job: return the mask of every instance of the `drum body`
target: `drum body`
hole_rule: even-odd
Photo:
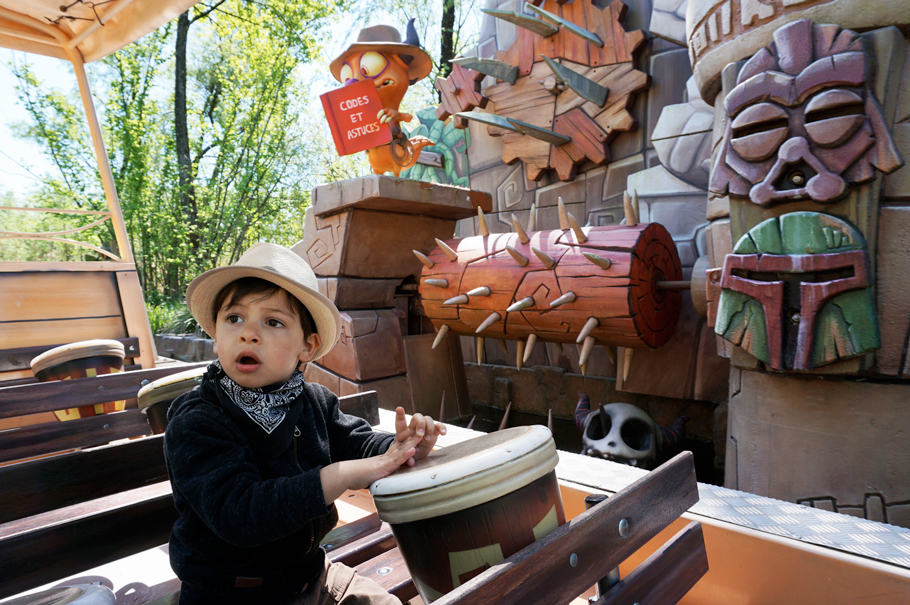
[[[503,430],[437,450],[416,465],[374,482],[371,488],[379,516],[390,524],[413,580],[425,602],[432,601],[536,540],[566,521],[554,469],[558,459],[550,431],[542,426],[523,426]]]
[[[98,376],[122,371],[125,351],[123,345],[117,340],[97,339],[71,343],[51,349],[32,359],[30,365],[34,374],[39,381],[65,380]],[[117,411],[125,410],[125,400],[119,400],[55,411],[55,416],[60,420],[69,420]]]
[[[162,377],[151,382],[140,389],[137,395],[139,408],[146,416],[153,433],[159,434],[164,432],[167,424],[166,413],[172,401],[179,396],[192,389],[201,382],[202,376],[208,368],[204,366]]]

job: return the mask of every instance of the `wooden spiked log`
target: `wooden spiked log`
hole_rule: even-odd
[[[632,227],[614,226],[580,228],[588,239],[582,244],[573,232],[560,230],[529,232],[529,242],[522,244],[517,233],[501,233],[445,241],[457,253],[453,261],[438,247],[429,254],[434,267],[422,269],[419,291],[424,311],[437,328],[446,325],[455,333],[471,335],[496,312],[501,318],[483,329],[485,337],[523,339],[531,335],[546,341],[574,343],[590,318],[597,318],[597,325],[590,333],[597,344],[636,347],[659,347],[673,335],[681,304],[681,293],[658,288],[657,281],[682,279],[680,260],[670,234],[658,223],[643,223]],[[548,303],[571,291],[575,293],[575,300],[551,309]],[[533,304],[511,312],[506,310],[513,304],[527,298],[533,299]],[[490,287],[489,296],[471,296],[466,293],[482,286]],[[446,288],[424,285],[427,278],[448,280]],[[542,252],[556,263],[548,268],[531,247]],[[591,261],[584,253],[610,260],[609,267]],[[527,258],[529,262],[522,266],[507,247]],[[461,295],[467,295],[459,304],[443,305],[446,301]]]

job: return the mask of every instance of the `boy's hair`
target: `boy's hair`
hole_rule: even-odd
[[[212,311],[212,316],[217,318],[218,313],[223,306],[232,304],[250,294],[272,294],[278,291],[283,291],[290,302],[292,308],[298,315],[305,338],[317,332],[314,319],[309,311],[300,300],[290,294],[278,285],[263,279],[252,277],[245,277],[234,281],[223,287],[214,300]]]

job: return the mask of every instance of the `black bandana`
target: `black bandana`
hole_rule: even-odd
[[[292,401],[299,397],[305,386],[304,375],[296,369],[289,379],[275,388],[271,388],[266,392],[260,388],[250,388],[242,387],[225,374],[220,364],[217,360],[211,365],[215,365],[220,375],[218,381],[223,390],[230,400],[264,431],[269,435],[285,419]]]

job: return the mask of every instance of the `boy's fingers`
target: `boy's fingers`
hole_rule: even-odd
[[[405,412],[403,407],[399,406],[395,409],[396,414],[395,419],[395,423],[396,433],[399,435],[404,432],[408,430],[408,425],[405,418]]]

